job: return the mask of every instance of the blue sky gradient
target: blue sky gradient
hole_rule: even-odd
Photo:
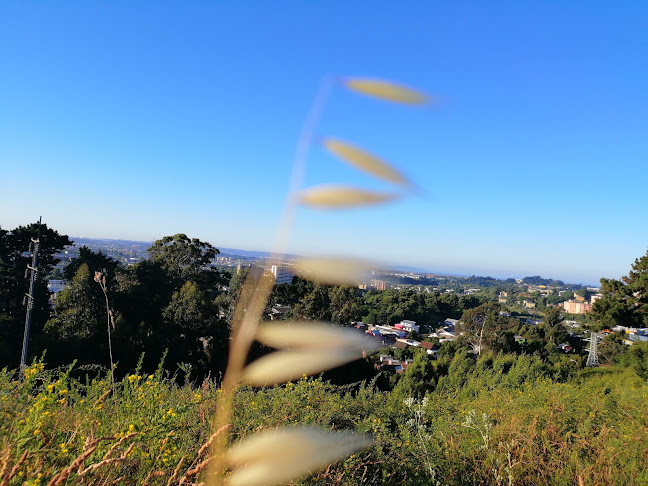
[[[297,139],[320,80],[325,76],[359,75],[389,79],[415,86],[439,98],[434,107],[419,109],[379,102],[334,88],[316,132],[352,141],[396,164],[428,192],[385,206],[343,213],[299,210],[289,249],[290,253],[358,255],[384,262],[417,266],[440,272],[519,277],[538,274],[574,282],[597,283],[600,277],[621,277],[648,247],[648,165],[648,3],[636,2],[367,2],[136,2],[6,2],[0,9],[0,226],[7,229],[43,218],[47,224],[69,235],[147,240],[181,232],[221,246],[266,251],[272,244],[287,191]],[[338,182],[388,190],[388,186],[343,165],[315,145],[310,153],[305,185]]]

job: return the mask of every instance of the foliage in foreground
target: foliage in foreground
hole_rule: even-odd
[[[233,435],[237,440],[263,429],[300,424],[312,425],[328,430],[354,430],[375,436],[375,445],[298,483],[303,484],[459,484],[648,484],[648,475],[644,466],[648,457],[648,421],[644,410],[648,388],[632,369],[584,370],[565,383],[554,382],[531,366],[506,366],[513,360],[533,360],[525,357],[491,356],[479,360],[469,372],[456,365],[434,390],[423,397],[412,397],[407,389],[398,386],[391,392],[380,392],[370,385],[337,387],[317,379],[305,379],[282,386],[258,390],[243,388],[236,393]],[[30,366],[22,383],[8,370],[0,372],[0,475],[7,484],[193,484],[200,479],[208,458],[211,418],[220,392],[212,382],[180,386],[161,370],[151,375],[129,374],[113,388],[107,376],[72,379],[68,370],[47,371],[41,362]],[[454,379],[464,376],[462,385]]]

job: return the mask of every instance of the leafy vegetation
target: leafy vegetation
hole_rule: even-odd
[[[643,405],[648,397],[648,386],[631,368],[572,371],[565,377],[560,366],[549,366],[537,357],[486,353],[478,361],[460,352],[451,359],[432,361],[420,353],[393,391],[379,391],[371,383],[335,386],[318,379],[306,379],[267,389],[242,388],[235,395],[233,433],[237,441],[262,429],[301,424],[317,426],[327,430],[356,430],[373,435],[375,445],[303,480],[298,484],[460,484],[648,484],[644,463],[648,457],[648,422]],[[47,484],[69,469],[69,484],[193,484],[204,470],[207,457],[204,446],[210,439],[210,419],[220,395],[215,381],[180,384],[161,367],[149,376],[136,369],[113,386],[106,375],[82,369],[80,378],[71,378],[70,369],[46,370],[40,361],[27,368],[23,383],[6,369],[0,373],[0,462],[7,484]],[[648,346],[636,346],[643,354],[643,370],[647,369]]]
[[[648,252],[644,256],[635,260],[629,273],[620,280],[606,279],[601,279],[601,292],[604,296],[594,303],[591,314],[594,320],[607,327],[612,327],[618,325],[630,327],[648,327]]]

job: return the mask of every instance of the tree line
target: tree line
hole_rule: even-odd
[[[218,270],[210,264],[220,251],[210,244],[182,234],[167,236],[154,242],[148,250],[149,258],[134,265],[126,266],[100,252],[81,246],[77,256],[63,269],[63,277],[67,282],[65,289],[51,302],[46,280],[60,261],[56,256],[74,242],[43,224],[41,228],[39,261],[30,344],[30,356],[38,356],[45,352],[48,366],[66,365],[75,360],[81,365],[110,366],[110,352],[119,373],[124,373],[136,366],[141,354],[145,352],[144,367],[153,370],[164,356],[167,367],[188,366],[196,373],[217,375],[223,371],[227,358],[231,316],[247,274],[246,270],[234,274]],[[289,306],[290,310],[280,318],[288,319],[329,321],[343,326],[360,320],[373,324],[393,324],[407,318],[432,327],[447,317],[460,317],[463,311],[482,303],[479,299],[469,296],[396,290],[363,292],[356,288],[325,285],[295,277],[292,284],[276,284],[266,308],[268,319],[274,304]],[[0,229],[0,366],[16,367],[19,360],[25,317],[23,298],[28,289],[24,273],[30,260],[29,241],[38,234],[38,224],[32,224],[9,231]],[[105,295],[99,282],[105,282]],[[109,349],[108,330],[113,348]]]
[[[144,351],[147,367],[154,367],[166,353],[168,363],[187,363],[204,370],[221,369],[225,358],[228,332],[227,324],[220,311],[224,284],[228,281],[227,276],[208,265],[219,251],[211,245],[181,234],[157,240],[148,250],[150,258],[132,266],[125,266],[101,253],[81,246],[78,256],[66,266],[63,276],[68,283],[50,307],[47,276],[59,262],[55,255],[72,243],[69,238],[43,225],[40,238],[39,263],[30,345],[31,357],[47,351],[47,363],[54,366],[68,364],[74,359],[81,364],[97,364],[105,366],[110,362],[107,333],[110,326],[113,358],[123,372],[133,368]],[[0,232],[3,244],[0,250],[0,277],[2,292],[0,296],[0,334],[1,364],[15,368],[22,338],[25,309],[21,297],[26,291],[26,281],[23,274],[30,256],[27,252],[29,239],[37,235],[37,224]],[[106,282],[107,305],[98,277]]]
[[[79,364],[110,366],[108,331],[110,327],[113,358],[119,374],[134,368],[143,352],[145,369],[155,369],[164,356],[167,368],[175,369],[179,366],[192,369],[195,374],[218,376],[227,360],[231,316],[247,275],[246,271],[233,274],[215,269],[210,263],[220,251],[210,244],[182,234],[163,237],[148,248],[149,258],[134,265],[125,266],[100,252],[81,247],[78,254],[63,270],[67,285],[50,306],[47,277],[59,262],[56,254],[73,243],[68,237],[42,224],[30,346],[31,357],[47,352],[46,360],[50,366],[65,365],[76,359]],[[563,360],[556,350],[558,344],[567,343],[578,352],[584,348],[579,337],[570,335],[561,323],[562,316],[556,307],[547,307],[542,326],[528,325],[510,316],[487,296],[405,290],[364,291],[351,287],[330,286],[295,277],[292,284],[276,284],[266,307],[266,318],[270,318],[272,306],[278,304],[291,307],[280,319],[329,321],[343,326],[360,320],[368,324],[391,325],[406,319],[415,321],[425,330],[433,331],[445,318],[462,319],[459,331],[465,335],[453,343],[444,344],[443,354],[451,358],[454,353],[465,350],[534,354],[547,361]],[[7,231],[0,228],[0,366],[16,367],[19,360],[25,317],[24,297],[28,283],[24,275],[30,260],[29,243],[38,233],[38,223]],[[596,302],[586,322],[598,329],[620,325],[631,327],[648,327],[648,255],[635,261],[630,274],[619,281],[602,279],[602,298]],[[608,361],[616,361],[626,351],[619,335],[607,338],[601,350],[608,353]],[[106,282],[106,296],[96,278]]]

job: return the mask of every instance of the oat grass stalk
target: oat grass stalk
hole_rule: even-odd
[[[127,461],[128,457],[135,447],[133,442],[126,450],[122,451],[121,455],[117,457],[104,457],[100,462],[92,464],[86,467],[79,471],[76,478],[72,481],[71,486],[78,484],[83,478],[87,474],[92,472],[103,466],[115,463],[122,463]]]
[[[179,486],[183,485],[190,479],[204,470],[214,461],[215,457],[213,454],[204,459],[204,455],[209,452],[216,438],[226,433],[229,430],[230,426],[229,424],[219,429],[209,437],[207,441],[203,444],[199,450],[196,458],[193,463],[178,482]],[[178,476],[181,465],[185,458],[185,456],[183,456],[176,467],[172,476],[168,481],[167,486],[171,486],[177,477]]]
[[[5,485],[9,480],[5,474],[7,471],[9,465],[11,454],[11,447],[7,447],[4,453],[0,462],[0,477],[2,481],[0,485]]]
[[[274,285],[273,277],[265,275],[256,282],[252,275],[248,274],[232,318],[232,335],[227,366],[221,387],[221,394],[215,417],[215,430],[220,430],[232,423],[233,400],[236,389],[240,382],[249,350],[254,338],[257,326]],[[315,135],[315,131],[333,84],[333,78],[327,77],[321,82],[305,121],[297,145],[292,171],[289,192],[285,202],[283,211],[270,260],[278,262],[279,256],[285,253],[290,232],[295,216],[298,201],[297,196],[303,183],[308,154]],[[225,455],[228,442],[227,434],[218,434],[213,447],[215,459],[210,475],[215,478],[213,485],[222,485]]]
[[[10,462],[11,454],[11,448],[9,447],[3,459],[2,470],[0,476],[2,479],[0,486],[8,486],[10,482],[16,475],[18,471],[22,465],[26,460],[28,455],[28,451],[25,451],[22,455],[14,465],[7,475],[5,475],[7,469]]]
[[[318,467],[336,461],[356,449],[367,446],[369,442],[365,437],[344,433],[325,433],[312,429],[267,432],[255,435],[241,442],[228,453],[228,434],[222,432],[232,423],[234,394],[243,380],[256,386],[265,386],[301,377],[303,373],[314,374],[359,358],[362,350],[347,335],[339,335],[339,330],[329,331],[327,345],[313,347],[314,339],[309,335],[286,334],[286,329],[275,328],[265,333],[273,340],[278,336],[280,342],[292,338],[290,349],[281,349],[256,361],[246,367],[247,354],[254,339],[264,340],[257,332],[274,284],[274,276],[264,275],[256,281],[253,275],[248,274],[232,318],[232,335],[228,360],[215,416],[212,456],[185,474],[194,476],[209,464],[208,485],[222,485],[228,468],[236,468],[227,478],[228,485],[269,485],[289,481]],[[322,81],[308,114],[297,145],[292,171],[290,187],[270,257],[271,264],[279,264],[285,252],[297,209],[300,205],[326,209],[339,209],[384,203],[401,196],[397,193],[384,193],[340,185],[328,185],[302,190],[308,154],[314,140],[316,127],[332,87],[338,80],[328,77]],[[350,144],[329,139],[328,150],[370,175],[393,183],[401,189],[406,180],[397,170],[378,158]],[[426,101],[425,96],[411,89],[380,80],[351,79],[342,80],[342,85],[361,94],[401,103],[420,104]],[[291,447],[278,456],[277,451],[282,449],[287,439],[291,442]]]
[[[86,460],[98,447],[102,441],[110,441],[116,439],[113,437],[103,437],[96,439],[88,437],[85,443],[83,452],[76,457],[69,466],[58,473],[48,482],[48,486],[58,486],[65,483],[73,472],[78,469],[79,473],[85,469],[84,465]]]
[[[112,387],[114,388],[115,384],[114,379],[114,368],[111,337],[111,327],[114,331],[115,326],[113,313],[110,307],[105,273],[95,271],[94,281],[98,283],[103,293],[105,298],[107,317],[107,325],[108,341],[110,364],[110,374]]]

